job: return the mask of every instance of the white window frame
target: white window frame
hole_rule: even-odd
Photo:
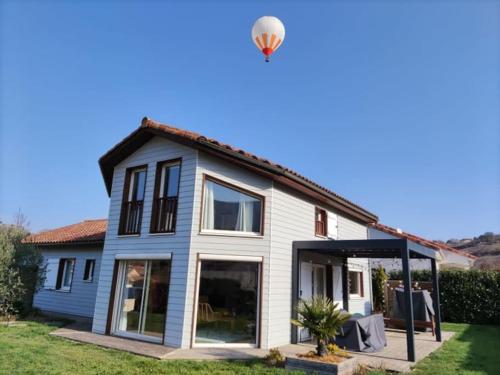
[[[96,259],[92,258],[90,258],[85,260],[84,277],[83,281],[86,282],[90,283],[93,282],[95,267],[96,263]],[[87,263],[87,262],[91,261],[88,274],[89,277],[85,278],[85,274]]]
[[[62,291],[69,292],[71,288],[74,276],[74,272],[76,263],[76,259],[72,258],[63,258],[63,266],[62,264],[63,270],[60,287],[58,290]],[[68,270],[68,266],[70,263],[72,268],[71,271],[71,277],[69,281],[69,285],[64,284]]]
[[[166,336],[166,320],[168,317],[168,308],[165,316],[165,325],[162,338],[137,333],[121,331],[119,328],[119,321],[122,305],[123,291],[126,275],[126,261],[133,260],[141,260],[145,262],[146,268],[151,267],[151,261],[156,260],[171,260],[171,253],[155,254],[134,254],[115,254],[115,260],[119,262],[116,283],[115,296],[113,302],[113,308],[111,326],[111,335],[134,339],[141,341],[150,342],[161,344],[164,340]],[[149,289],[149,285],[146,285],[143,291],[141,304],[143,304]],[[170,272],[172,272],[172,264],[170,264]],[[171,280],[169,280],[169,289],[170,285]]]
[[[194,348],[259,348],[260,344],[261,312],[261,290],[263,261],[263,257],[255,256],[226,255],[199,253],[197,258],[195,288],[195,295],[193,313],[192,324],[191,347]],[[259,263],[258,272],[257,288],[256,327],[256,340],[255,344],[243,343],[227,343],[223,344],[217,343],[196,343],[196,326],[198,314],[199,292],[201,273],[201,262],[205,260],[214,260],[240,262],[252,262]]]

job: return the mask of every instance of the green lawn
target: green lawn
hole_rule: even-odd
[[[21,327],[0,327],[0,374],[97,374],[101,375],[110,374],[204,374],[285,374],[285,370],[271,368],[259,361],[206,361],[202,362],[188,361],[161,361],[118,351],[105,349],[86,344],[81,344],[60,338],[48,335],[49,332],[57,328],[57,324],[45,324],[34,322],[27,322],[27,326]]]
[[[260,361],[205,361],[201,362],[185,361],[160,361],[117,351],[104,349],[91,345],[75,343],[61,338],[49,336],[49,332],[57,328],[57,323],[47,324],[30,321],[24,326],[6,328],[0,325],[0,374],[173,374],[285,374],[284,370],[267,367]],[[458,324],[444,324],[443,329],[457,332],[453,339],[444,344],[443,348],[418,364],[413,373],[420,375],[449,374],[480,374],[491,375],[500,373],[500,326],[485,326]]]
[[[442,349],[433,353],[428,357],[420,362],[412,373],[420,375],[429,374],[480,374],[495,375],[500,374],[500,326],[473,325],[444,323],[442,328],[443,330],[456,332],[453,339],[445,343]]]

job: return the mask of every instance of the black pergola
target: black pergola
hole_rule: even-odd
[[[431,264],[433,288],[432,297],[435,311],[436,341],[442,341],[440,323],[441,323],[440,312],[438,276],[436,264],[436,251],[406,239],[373,239],[369,240],[327,240],[293,241],[292,266],[292,312],[293,318],[297,318],[295,308],[299,299],[299,280],[301,253],[310,252],[331,255],[342,259],[343,264],[342,271],[343,299],[344,309],[348,310],[349,292],[347,287],[348,283],[347,258],[401,258],[402,262],[406,318],[407,353],[408,361],[415,361],[414,322],[413,305],[411,291],[410,259],[430,259]],[[292,343],[298,343],[298,327],[292,326]]]

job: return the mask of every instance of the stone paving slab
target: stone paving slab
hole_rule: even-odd
[[[166,355],[175,350],[175,348],[169,347],[162,345],[150,343],[113,336],[102,335],[82,330],[73,329],[69,327],[59,329],[50,333],[51,335],[61,337],[79,342],[86,343],[108,348],[125,351],[131,353],[158,359],[163,359]]]

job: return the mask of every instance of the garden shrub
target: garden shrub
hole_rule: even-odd
[[[447,322],[464,323],[491,324],[500,324],[500,271],[487,271],[475,270],[444,270],[439,272],[439,282],[441,309],[442,320]],[[416,270],[412,272],[412,281],[432,281],[431,271],[425,270]],[[402,271],[391,271],[389,274],[391,280],[402,280]]]

